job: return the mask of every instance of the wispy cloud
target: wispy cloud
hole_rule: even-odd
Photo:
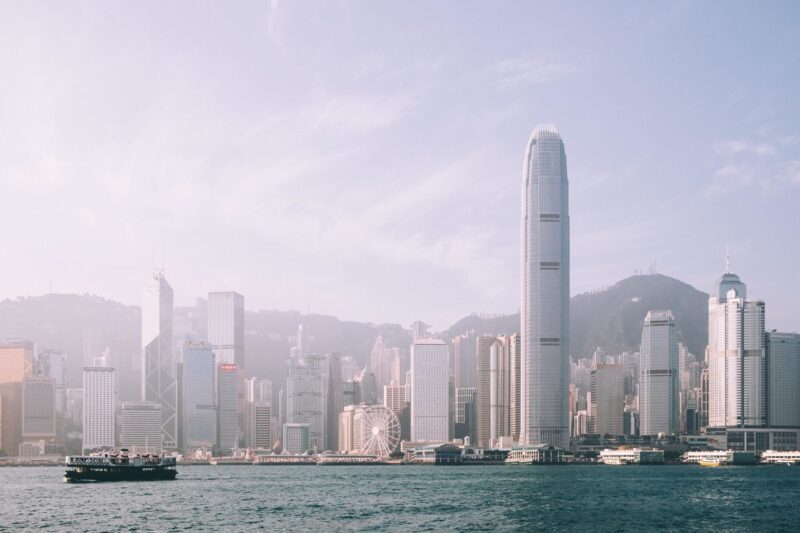
[[[762,156],[775,155],[777,152],[775,145],[767,142],[755,142],[739,140],[721,142],[714,145],[714,148],[717,155],[753,154]]]
[[[486,69],[485,73],[492,78],[497,89],[510,89],[554,82],[564,78],[577,72],[577,68],[572,64],[541,58],[510,58],[498,62]]]

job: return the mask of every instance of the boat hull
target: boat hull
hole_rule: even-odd
[[[126,468],[105,469],[69,470],[65,472],[64,481],[70,483],[95,482],[138,481],[147,481],[174,480],[177,474],[176,469],[159,468],[161,469],[143,469],[132,467],[124,467]]]

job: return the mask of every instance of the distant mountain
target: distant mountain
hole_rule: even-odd
[[[654,274],[631,276],[604,290],[577,295],[571,298],[570,352],[577,357],[590,357],[596,347],[601,347],[608,353],[618,353],[625,350],[639,350],[643,321],[648,310],[655,309],[670,309],[675,317],[679,339],[686,344],[692,353],[702,358],[708,338],[707,321],[708,294],[697,290],[690,285],[663,275]],[[448,330],[448,335],[453,336],[472,330],[488,334],[508,334],[519,331],[519,313],[488,319],[472,316],[460,320]]]
[[[107,346],[111,352],[111,362],[119,374],[119,396],[121,400],[138,399],[140,393],[141,311],[139,307],[128,306],[92,295],[51,294],[43,296],[8,299],[0,302],[0,340],[17,337],[30,339],[41,349],[60,349],[67,354],[67,387],[81,387],[85,338],[90,338],[90,353],[97,355]],[[289,311],[248,311],[245,315],[245,336],[246,370],[248,374],[278,380],[283,378],[285,361],[300,323],[304,325],[310,351],[320,353],[337,352],[355,357],[361,364],[365,363],[375,338],[381,334],[387,346],[408,347],[411,339],[408,331],[395,324],[379,325],[340,320],[335,317],[315,314],[307,315]],[[175,308],[175,333],[201,339],[206,337],[207,310],[202,299],[195,306]]]
[[[118,370],[120,400],[137,399],[139,395],[139,378],[141,311],[137,306],[128,306],[95,296],[51,294],[42,296],[0,301],[0,340],[9,337],[25,337],[35,342],[39,348],[61,349],[67,353],[67,386],[80,387],[86,331],[90,331],[92,353],[109,346],[113,363]],[[603,291],[577,295],[571,299],[571,352],[580,357],[589,357],[598,345],[610,353],[639,349],[643,317],[649,309],[671,309],[676,319],[679,337],[697,355],[702,357],[707,340],[707,295],[680,281],[660,275],[630,277]],[[269,378],[278,383],[283,379],[285,362],[300,322],[310,339],[310,350],[317,353],[337,352],[355,357],[361,364],[365,363],[375,338],[382,334],[386,345],[407,348],[411,341],[409,332],[397,324],[376,324],[345,321],[326,315],[304,315],[292,311],[248,310],[245,316],[246,371],[250,375]],[[519,314],[489,318],[471,316],[461,319],[445,333],[450,337],[471,330],[489,334],[510,334],[519,330]],[[206,312],[202,299],[193,307],[176,308],[176,330],[200,339],[205,338]]]

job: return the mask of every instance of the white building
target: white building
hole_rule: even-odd
[[[766,425],[766,358],[764,342],[765,336],[765,310],[764,301],[746,300],[746,285],[728,269],[718,282],[716,289],[709,298],[709,341],[706,358],[709,370],[708,427],[761,426]]]
[[[767,332],[767,362],[768,422],[771,427],[800,427],[800,333],[789,333]]]
[[[528,143],[525,155],[522,190],[521,249],[522,292],[521,313],[521,388],[520,443],[532,445],[546,443],[564,448],[569,444],[568,396],[569,374],[569,279],[570,265],[568,187],[566,157],[563,141],[554,125],[542,125],[534,130]]]
[[[508,410],[509,398],[509,379],[510,337],[498,337],[489,349],[489,442],[495,442],[501,437],[510,435]]]
[[[123,402],[121,406],[121,428],[119,442],[120,448],[126,448],[135,453],[158,453],[162,452],[161,408],[159,404],[151,402]]]
[[[176,449],[178,437],[177,417],[177,386],[173,339],[173,290],[167,282],[162,271],[156,270],[151,281],[145,288],[142,309],[142,397],[142,401],[157,403],[161,405],[162,424],[162,444],[165,449]]]
[[[103,448],[113,448],[115,444],[115,402],[114,369],[110,367],[85,367],[83,375],[83,450],[91,450]]]
[[[400,412],[406,406],[406,398],[405,394],[406,390],[406,386],[394,383],[393,383],[392,384],[384,386],[384,406],[396,414]]]
[[[216,357],[216,363],[236,364],[239,369],[243,369],[245,364],[244,343],[244,296],[235,292],[210,292],[208,296],[208,341],[211,345]]]
[[[678,345],[674,319],[671,311],[651,311],[646,314],[643,328],[640,358],[639,402],[640,416],[640,435],[672,434],[678,431],[680,422],[679,409]]]
[[[447,343],[437,339],[419,339],[412,345],[411,358],[411,370],[413,377],[411,385],[411,440],[416,441],[447,441],[449,436],[449,352]]]

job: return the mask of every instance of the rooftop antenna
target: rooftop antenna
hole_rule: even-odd
[[[728,244],[726,244],[726,273],[731,273],[731,266],[729,248]]]

